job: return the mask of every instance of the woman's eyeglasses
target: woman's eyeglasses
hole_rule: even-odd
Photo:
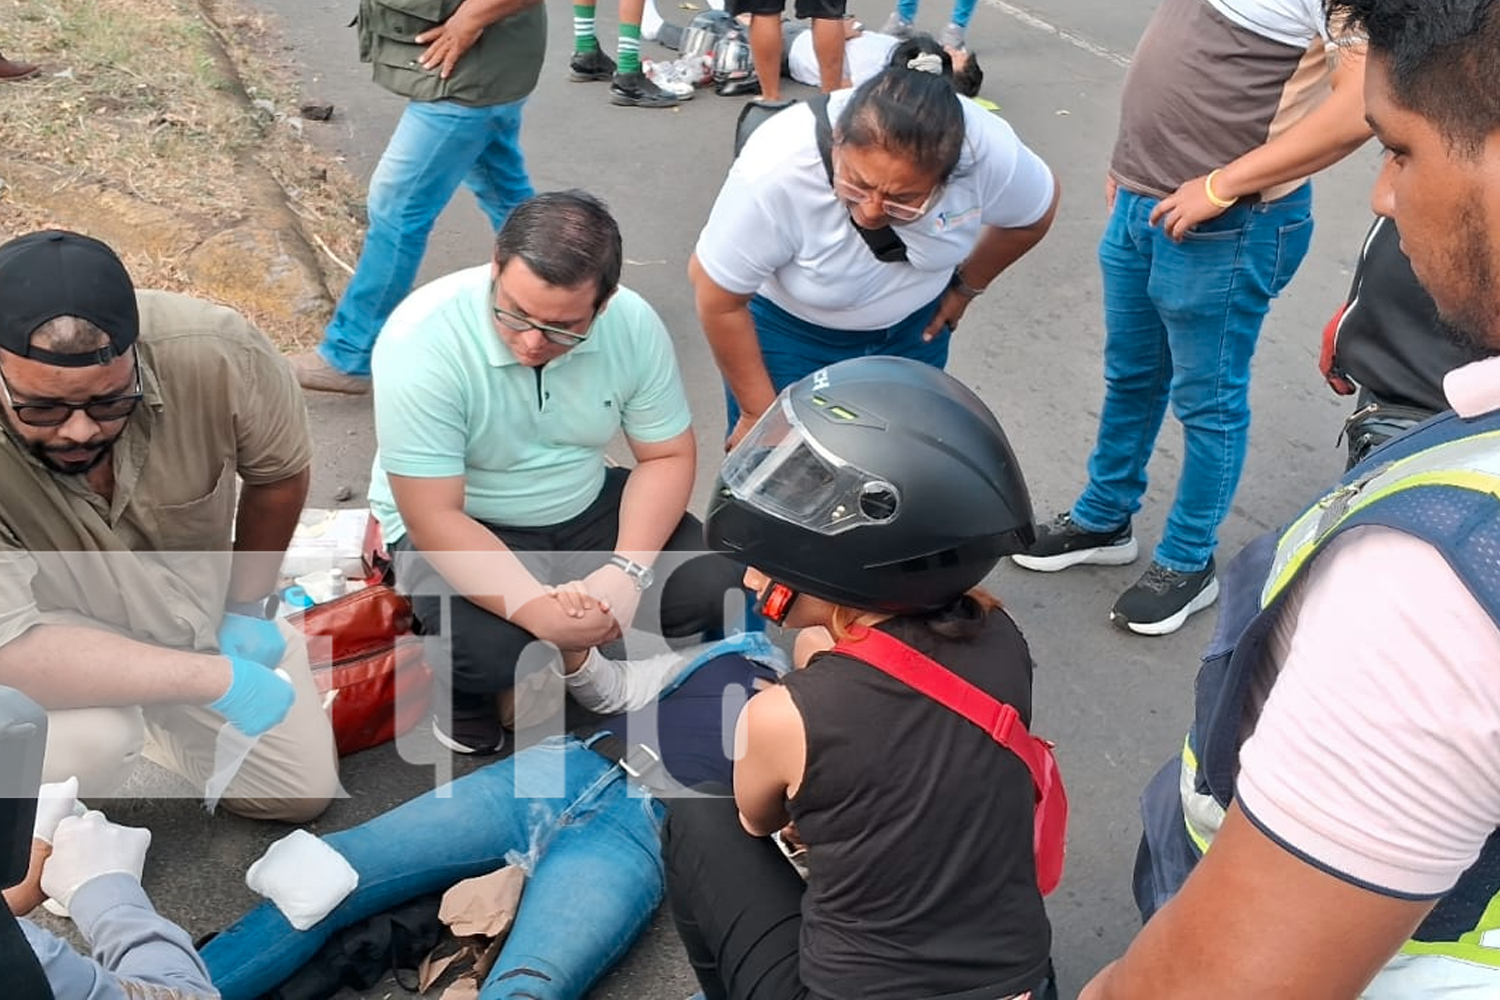
[[[65,425],[76,411],[82,411],[95,423],[107,423],[125,419],[135,410],[143,398],[143,383],[138,359],[135,365],[135,389],[131,392],[81,403],[72,403],[64,401],[17,402],[8,381],[0,370],[0,384],[7,402],[20,422],[33,427],[55,427]]]
[[[581,333],[542,323],[505,309],[495,303],[495,296],[498,285],[493,281],[490,287],[490,300],[492,313],[496,321],[508,329],[517,333],[524,333],[533,329],[539,332],[548,342],[560,347],[575,347],[588,338],[588,331]]]
[[[899,222],[914,222],[928,213],[940,197],[945,187],[944,183],[939,183],[918,207],[881,197],[882,212],[890,218]],[[874,200],[878,193],[870,189],[857,186],[841,178],[835,177],[833,184],[836,195],[847,204],[864,205]]]

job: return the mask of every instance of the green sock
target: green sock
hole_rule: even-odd
[[[573,9],[574,41],[574,51],[579,52],[588,52],[597,51],[599,47],[595,34],[595,6],[574,4]]]
[[[641,28],[639,24],[627,24],[621,23],[619,27],[617,58],[618,70],[622,73],[637,73],[641,71],[640,50]]]

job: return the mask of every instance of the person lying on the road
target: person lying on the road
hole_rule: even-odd
[[[760,633],[749,633],[710,646],[690,662],[676,654],[621,665],[596,654],[568,654],[569,688],[587,708],[631,708],[636,714],[618,715],[519,751],[353,829],[327,835],[320,842],[358,873],[358,887],[323,919],[299,932],[271,901],[257,907],[203,946],[202,955],[224,1000],[255,1000],[289,978],[339,930],[416,897],[511,864],[520,864],[528,875],[514,923],[480,994],[482,1000],[524,996],[536,1000],[577,1000],[628,951],[657,908],[664,888],[658,833],[669,797],[689,785],[730,779],[723,722],[728,704],[746,699],[785,668],[780,657]],[[672,685],[658,705],[646,710],[665,683]]]
[[[846,20],[845,86],[858,86],[887,67],[924,68],[950,79],[957,93],[968,98],[978,98],[984,75],[976,57],[968,49],[943,47],[932,35],[917,33],[905,39],[864,29],[857,21]],[[783,25],[786,56],[784,73],[798,82],[813,86],[818,86],[818,69],[809,31],[804,25],[788,20]],[[914,66],[913,61],[925,55],[932,58]]]

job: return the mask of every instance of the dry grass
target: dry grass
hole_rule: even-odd
[[[55,190],[103,185],[165,210],[204,237],[251,218],[266,187],[245,183],[246,166],[257,164],[275,178],[317,250],[327,286],[336,295],[346,276],[329,255],[352,262],[358,254],[363,193],[332,157],[314,148],[302,135],[295,86],[264,17],[223,0],[0,0],[0,52],[44,65],[40,77],[0,88],[0,157],[55,173]],[[122,247],[139,285],[193,291],[171,251],[132,256]],[[0,230],[8,234],[49,223],[48,213],[13,189],[0,190]],[[308,329],[275,329],[266,330],[284,342],[305,342]]]

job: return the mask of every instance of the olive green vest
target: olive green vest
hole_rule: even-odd
[[[426,46],[415,43],[416,36],[445,22],[460,5],[461,0],[361,0],[357,21],[360,60],[372,64],[374,82],[393,93],[419,101],[450,100],[463,105],[484,106],[515,102],[531,94],[539,77],[546,45],[547,25],[545,3],[540,1],[487,27],[472,47],[458,60],[448,80],[441,79],[437,71],[424,69],[419,60]]]

